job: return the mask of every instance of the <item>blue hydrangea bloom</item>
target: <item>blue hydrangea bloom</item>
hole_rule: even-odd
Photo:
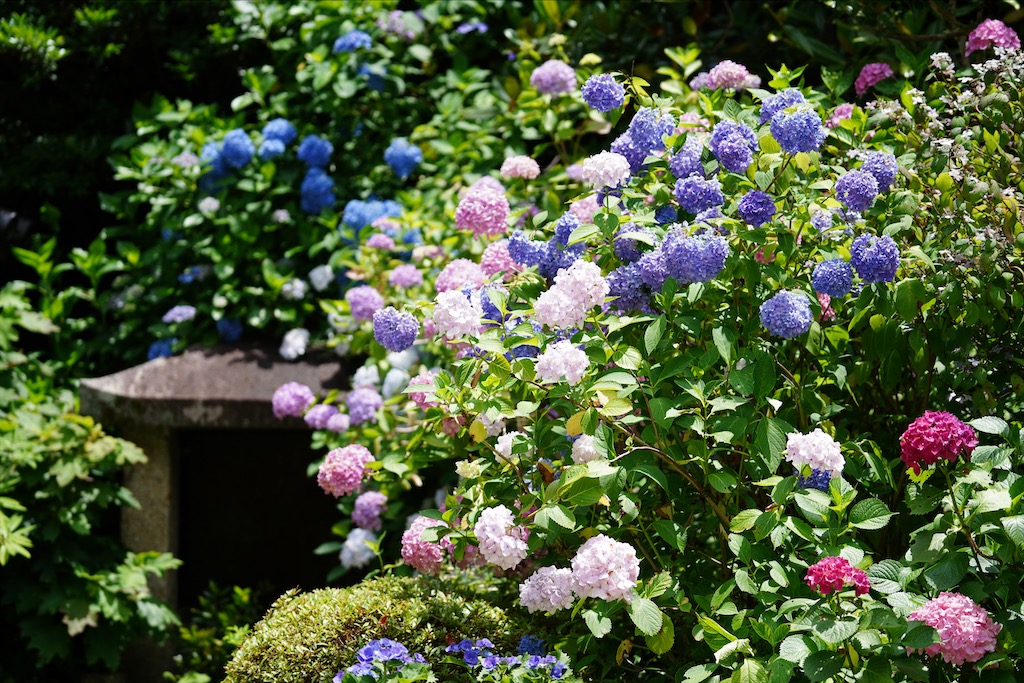
[[[698,138],[691,136],[679,151],[668,159],[669,169],[676,178],[683,178],[695,174],[703,177],[705,174],[704,167],[701,161],[702,144]]]
[[[763,100],[760,112],[759,124],[763,124],[772,120],[776,113],[785,109],[805,102],[805,98],[799,90],[790,88],[768,96]]]
[[[423,160],[423,155],[421,150],[418,146],[410,144],[406,138],[394,138],[384,153],[384,160],[400,178],[406,179]]]
[[[158,358],[173,356],[173,347],[177,342],[177,338],[166,338],[155,341],[151,344],[147,353],[147,360],[152,360]]]
[[[489,30],[489,26],[485,23],[478,20],[467,22],[461,24],[456,28],[456,32],[462,35],[464,35],[475,31],[481,33],[485,33]]]
[[[358,30],[352,30],[337,38],[333,46],[333,53],[346,52],[351,52],[360,49],[366,49],[371,47],[372,43],[371,37],[365,32]]]
[[[820,116],[814,111],[807,109],[800,109],[790,114],[783,110],[776,113],[771,120],[770,132],[785,153],[792,154],[815,151],[819,149],[825,138],[825,131]]]
[[[676,221],[678,213],[676,208],[670,204],[656,208],[654,215],[655,222],[659,225],[663,225],[672,223]]]
[[[636,173],[643,169],[645,159],[647,158],[649,150],[638,145],[633,140],[630,131],[627,130],[610,144],[610,151],[619,154],[628,160],[630,166],[631,172]]]
[[[898,165],[895,156],[890,153],[879,151],[873,151],[868,154],[861,165],[861,170],[869,173],[877,180],[879,193],[884,193],[892,186],[898,172]]]
[[[565,212],[556,223],[554,232],[557,243],[563,247],[567,247],[571,233],[581,225],[580,219],[570,212]]]
[[[679,179],[675,183],[674,193],[680,208],[692,214],[697,214],[710,208],[724,204],[725,199],[719,181],[715,178],[707,179],[694,175]]]
[[[373,321],[374,339],[389,351],[400,352],[410,348],[414,343],[419,332],[419,323],[411,313],[400,311],[390,306],[373,312]]]
[[[586,245],[582,243],[563,249],[554,237],[547,244],[546,252],[538,265],[538,272],[541,276],[550,281],[557,275],[558,271],[572,265],[584,251]]]
[[[798,477],[797,486],[806,489],[812,489],[827,492],[832,478],[830,470],[813,469],[811,473],[806,477],[797,472]]]
[[[853,285],[853,271],[850,265],[843,259],[830,259],[817,264],[812,272],[812,285],[815,291],[836,298],[842,297],[849,293]]]
[[[794,338],[807,332],[810,328],[813,321],[813,317],[807,296],[802,292],[784,291],[779,292],[760,306],[760,319],[763,326],[773,335],[785,338]]]
[[[744,124],[726,120],[718,123],[714,128],[711,135],[709,146],[721,165],[728,170],[739,173],[743,173],[753,160],[753,152],[758,148],[758,141],[756,136],[750,128]]]
[[[818,231],[823,232],[831,228],[833,224],[833,215],[831,212],[819,211],[815,211],[810,218],[811,225]]]
[[[230,131],[225,135],[220,152],[220,156],[229,167],[239,169],[247,165],[255,153],[255,146],[245,131],[241,129],[235,129]]]
[[[643,311],[649,308],[650,299],[640,275],[640,266],[636,263],[629,263],[611,271],[606,278],[609,288],[609,296],[614,297],[609,303],[610,308],[619,312]]]
[[[862,170],[854,170],[846,173],[837,180],[835,187],[836,197],[842,204],[853,211],[860,212],[868,210],[873,205],[879,189],[878,182],[872,174]]]
[[[292,142],[297,136],[297,132],[293,124],[286,119],[282,118],[276,118],[267,123],[262,130],[262,134],[265,140],[277,140],[286,145]]]
[[[623,105],[625,92],[624,87],[616,81],[611,74],[598,74],[590,77],[584,84],[582,88],[582,95],[585,102],[592,108],[604,114]]]
[[[894,240],[888,236],[877,237],[867,234],[862,234],[855,238],[851,246],[851,263],[858,276],[867,283],[879,283],[892,281],[899,265],[900,255],[899,249]]]
[[[645,253],[636,263],[642,282],[653,291],[657,292],[661,291],[665,282],[669,277],[665,262],[664,253],[660,247],[653,251]]]
[[[541,656],[545,655],[544,641],[540,638],[532,635],[524,635],[521,638],[517,648],[517,654],[523,654]]]
[[[285,152],[285,145],[281,140],[270,138],[264,140],[259,147],[258,154],[261,160],[266,161],[282,154]]]
[[[367,84],[369,88],[377,92],[381,92],[384,90],[385,82],[383,75],[377,69],[366,64],[362,64],[356,69],[359,75],[367,77]]]
[[[548,243],[527,238],[521,231],[517,230],[509,237],[508,247],[508,251],[511,258],[520,265],[527,266],[538,266],[546,256],[548,249]]]
[[[296,156],[310,167],[322,168],[328,164],[333,150],[333,145],[327,140],[316,135],[308,135],[302,141],[299,146]]]
[[[393,200],[384,200],[371,199],[367,200],[351,200],[346,204],[342,218],[343,222],[350,227],[357,233],[365,227],[382,217],[399,217],[402,213],[402,206]]]
[[[210,142],[204,145],[201,151],[200,159],[206,170],[200,178],[199,183],[200,189],[208,193],[216,192],[219,188],[219,183],[231,172],[221,154],[221,144]]]
[[[709,281],[718,275],[724,267],[725,261],[729,253],[728,244],[723,237],[710,233],[693,236],[675,233],[666,239],[662,248],[666,270],[669,276],[675,278],[680,284]]]
[[[737,211],[743,220],[754,227],[758,227],[770,221],[772,217],[776,212],[776,206],[771,196],[761,190],[752,190],[743,196],[737,206]]]
[[[318,215],[324,210],[332,207],[336,199],[333,190],[335,182],[326,174],[322,168],[314,167],[309,169],[301,184],[301,199],[300,204],[303,211],[312,215]]]
[[[664,149],[664,136],[670,135],[674,132],[676,123],[675,119],[671,114],[655,109],[643,107],[637,111],[630,123],[628,131],[634,144],[639,148],[645,150],[648,155],[651,151]]]
[[[243,331],[243,325],[238,319],[232,318],[222,318],[216,321],[216,328],[221,339],[228,343],[234,343],[239,340]]]
[[[633,263],[639,260],[643,254],[641,247],[642,243],[630,237],[621,237],[619,236],[628,233],[639,233],[652,236],[655,234],[649,229],[639,226],[633,223],[626,223],[619,227],[616,232],[613,242],[613,248],[616,255],[619,259],[625,263]]]

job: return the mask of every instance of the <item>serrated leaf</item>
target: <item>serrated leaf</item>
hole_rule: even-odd
[[[660,655],[664,654],[671,650],[674,643],[674,626],[670,618],[666,615],[662,614],[662,624],[661,629],[656,635],[646,637],[646,644],[655,654]]]
[[[994,416],[986,416],[972,420],[969,424],[980,432],[999,435],[1005,437],[1009,435],[1009,425],[1003,420]]]
[[[850,524],[858,529],[873,530],[884,528],[893,515],[882,501],[872,498],[858,502],[850,511]]]
[[[923,577],[930,587],[937,591],[946,591],[958,585],[966,575],[969,567],[968,556],[964,553],[949,553],[939,563],[924,572]]]
[[[745,531],[753,527],[756,520],[761,515],[762,511],[758,509],[747,509],[741,511],[734,516],[730,522],[730,531],[737,533]]]
[[[845,656],[835,652],[825,650],[811,653],[804,661],[803,666],[804,671],[808,678],[812,683],[816,683],[833,677],[842,670],[845,662]]]
[[[768,672],[757,660],[749,658],[744,660],[743,664],[736,670],[731,678],[731,683],[768,683],[769,679]]]
[[[654,602],[646,598],[634,596],[627,607],[627,611],[634,624],[641,633],[648,636],[654,636],[661,630],[663,613]]]
[[[664,316],[659,316],[647,328],[644,335],[644,343],[647,354],[649,355],[653,354],[665,333],[666,327],[666,321]]]
[[[1014,516],[1006,517],[1001,520],[1002,526],[1008,537],[1018,548],[1024,547],[1024,515],[1018,515]]]
[[[807,656],[811,654],[812,650],[811,646],[812,642],[809,637],[802,635],[791,635],[784,639],[780,645],[779,654],[781,658],[794,663],[798,665],[802,665]]]
[[[859,625],[857,621],[851,621],[827,619],[816,623],[813,629],[825,642],[831,645],[836,645],[849,638],[858,631]]]
[[[612,625],[611,619],[605,616],[601,616],[595,610],[587,610],[583,612],[584,620],[593,635],[598,639],[602,638],[610,632]]]

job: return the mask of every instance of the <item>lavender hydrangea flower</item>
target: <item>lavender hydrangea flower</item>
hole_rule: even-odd
[[[375,389],[368,387],[361,387],[352,390],[346,396],[346,403],[351,425],[356,426],[374,419],[378,410],[383,404],[383,398]]]
[[[718,180],[714,178],[707,179],[694,175],[679,179],[675,183],[674,194],[681,209],[693,214],[697,214],[710,208],[724,204],[725,198]]]
[[[533,71],[530,78],[530,82],[541,94],[559,95],[569,93],[576,89],[576,73],[572,67],[564,62],[557,60],[548,60]]]
[[[705,233],[701,235],[691,236],[683,234],[674,234],[667,238],[662,247],[665,265],[668,275],[676,279],[678,283],[707,282],[717,276],[723,268],[729,251],[727,242],[721,236]]]
[[[833,215],[831,212],[819,211],[815,211],[810,218],[810,222],[813,227],[820,232],[823,232],[831,228],[833,224]]]
[[[812,489],[820,491],[828,491],[832,477],[832,473],[828,470],[812,469],[811,473],[805,477],[804,475],[797,472],[798,477],[797,486],[806,489]]]
[[[620,155],[629,162],[631,173],[638,173],[644,166],[644,162],[648,155],[649,150],[635,143],[632,138],[630,131],[627,130],[610,144],[610,151]]]
[[[162,321],[167,324],[185,322],[194,318],[196,311],[195,307],[190,305],[177,305],[168,310],[162,318]]]
[[[684,178],[695,174],[703,177],[705,173],[701,158],[703,146],[698,138],[691,136],[679,151],[668,159],[669,170],[677,178]]]
[[[773,95],[769,95],[763,100],[760,112],[759,123],[764,124],[772,120],[775,114],[783,110],[803,103],[806,101],[803,95],[799,90],[792,88],[788,88]]]
[[[386,506],[388,500],[387,496],[378,491],[368,491],[359,495],[355,501],[352,516],[353,523],[360,528],[372,531],[377,531],[381,529],[382,523],[380,517]]]
[[[650,229],[639,226],[633,223],[625,223],[617,229],[613,241],[613,248],[617,257],[625,263],[633,263],[639,260],[643,253],[640,247],[640,242],[631,237],[624,237],[620,236],[629,233],[635,233],[650,236],[653,238],[654,234]]]
[[[760,319],[763,326],[773,335],[785,338],[794,338],[807,332],[810,328],[813,321],[813,317],[807,297],[804,292],[784,291],[779,292],[760,306]]]
[[[255,147],[248,135],[243,129],[235,129],[228,132],[224,138],[220,153],[221,157],[226,164],[236,169],[242,168],[250,162],[255,152]]]
[[[372,43],[371,37],[365,32],[358,30],[351,30],[335,40],[332,51],[335,55],[340,52],[352,52],[358,49],[366,49],[371,47]]]
[[[372,286],[365,285],[348,290],[345,295],[345,299],[349,303],[351,315],[357,320],[364,321],[371,320],[377,310],[383,307],[383,298]]]
[[[770,221],[772,217],[776,212],[776,206],[771,196],[761,190],[752,190],[743,196],[737,206],[737,212],[743,220],[754,227],[758,227]]]
[[[650,298],[640,274],[640,267],[638,263],[630,263],[617,268],[609,273],[606,279],[609,287],[609,296],[614,298],[609,304],[609,308],[624,313],[635,311],[642,311],[649,308]]]
[[[861,170],[871,174],[876,179],[878,186],[878,191],[882,193],[886,192],[892,186],[898,172],[898,165],[895,156],[890,153],[879,151],[873,151],[868,154],[861,165]]]
[[[812,286],[816,292],[826,294],[830,297],[837,298],[843,297],[852,290],[853,280],[853,272],[850,265],[842,259],[830,259],[817,264],[813,270],[812,279]]]
[[[333,150],[333,146],[328,140],[316,135],[308,135],[303,139],[298,148],[297,155],[298,159],[311,167],[322,168],[328,164]]]
[[[753,152],[758,148],[758,141],[756,136],[750,128],[744,124],[726,120],[718,123],[713,129],[709,145],[716,158],[723,167],[730,171],[743,173],[753,160]]]
[[[585,102],[592,108],[604,114],[623,105],[625,92],[623,86],[617,82],[611,74],[598,74],[590,77],[585,83],[582,89],[582,95]]]
[[[632,142],[648,154],[652,151],[664,149],[664,137],[673,134],[675,130],[675,118],[670,114],[657,109],[643,107],[637,111],[630,123],[628,130]]]
[[[373,313],[374,338],[389,351],[399,352],[411,347],[415,341],[419,331],[419,323],[411,313],[399,311],[392,306],[378,310]]]
[[[472,32],[486,33],[489,29],[489,26],[485,23],[478,20],[467,22],[460,24],[455,31],[461,35],[465,35]]]
[[[292,142],[297,136],[297,132],[294,126],[287,119],[281,118],[276,118],[266,124],[262,130],[262,134],[265,140],[277,140],[286,145]]]
[[[319,404],[310,408],[303,417],[307,425],[314,429],[319,430],[326,429],[330,419],[332,417],[339,412],[336,406],[325,404]]]
[[[423,160],[422,150],[416,145],[410,144],[406,138],[394,138],[384,153],[384,160],[402,180],[406,179]]]
[[[837,180],[835,187],[836,196],[839,201],[852,211],[861,212],[868,210],[874,203],[879,190],[878,182],[872,174],[862,170],[854,170],[846,173]]]
[[[817,112],[807,109],[799,109],[790,113],[784,110],[778,111],[771,120],[771,133],[784,152],[788,154],[796,154],[800,152],[809,152],[818,150],[824,141],[826,131]]]
[[[871,235],[863,234],[855,238],[851,246],[851,263],[860,278],[868,283],[890,282],[894,279],[896,271],[899,265],[900,255],[899,249],[894,240],[888,236],[876,237]]]
[[[661,292],[665,282],[669,276],[666,268],[664,254],[660,247],[653,251],[645,253],[636,263],[642,282],[653,291],[657,292]]]
[[[275,416],[279,419],[290,416],[295,417],[301,416],[307,408],[315,402],[315,397],[311,389],[307,386],[297,382],[288,382],[278,387],[272,397],[272,408]]]
[[[522,232],[517,230],[510,236],[508,244],[508,252],[512,259],[517,263],[523,266],[537,266],[546,258],[549,244],[546,242],[528,239]]]

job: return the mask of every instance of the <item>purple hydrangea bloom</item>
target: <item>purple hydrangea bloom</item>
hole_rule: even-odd
[[[704,167],[701,161],[701,155],[703,147],[699,139],[691,136],[679,151],[668,159],[669,169],[676,178],[683,178],[695,174],[703,177],[705,174]]]
[[[533,71],[530,78],[531,84],[540,92],[544,94],[558,95],[572,92],[576,87],[576,73],[572,67],[564,62],[557,60],[548,60]]]
[[[797,472],[798,477],[797,486],[806,489],[813,489],[821,491],[828,491],[830,482],[832,478],[830,470],[813,469],[811,473],[806,477]]]
[[[675,222],[677,218],[677,211],[675,207],[671,205],[667,205],[656,208],[654,215],[655,222],[659,225],[669,224]]]
[[[655,150],[664,149],[664,136],[670,135],[674,132],[676,123],[674,117],[670,114],[657,109],[643,107],[637,111],[630,123],[628,130],[633,144],[649,153]]]
[[[798,89],[788,88],[773,95],[769,95],[763,100],[760,112],[759,124],[763,124],[772,120],[776,113],[785,109],[805,102],[806,101],[802,93]]]
[[[387,496],[378,491],[368,491],[361,494],[355,499],[352,520],[358,527],[372,531],[379,531],[382,525],[380,516],[386,507]]]
[[[327,165],[333,150],[333,146],[328,140],[316,135],[308,135],[303,139],[298,148],[297,155],[298,159],[311,167],[316,167],[321,168]]]
[[[538,273],[547,280],[552,280],[561,269],[570,267],[583,252],[586,244],[580,243],[564,249],[559,245],[556,238],[552,238],[547,244],[547,249],[538,266]]]
[[[300,205],[303,211],[312,215],[318,215],[324,210],[332,207],[336,199],[333,191],[334,182],[320,167],[312,167],[307,171],[300,188],[301,198]]]
[[[644,162],[648,155],[648,150],[635,143],[632,138],[630,131],[627,130],[610,144],[610,151],[623,156],[629,162],[632,173],[636,173],[644,167]]]
[[[713,153],[723,167],[730,171],[743,173],[753,160],[753,152],[758,148],[758,141],[756,136],[750,128],[744,124],[726,120],[718,123],[713,129],[709,144]]]
[[[743,220],[754,227],[758,227],[770,221],[772,217],[776,212],[776,206],[771,196],[761,190],[752,190],[743,196],[739,202],[737,208],[738,213]]]
[[[567,247],[571,233],[581,225],[580,219],[572,213],[567,211],[560,217],[556,223],[554,232],[555,234],[555,239],[560,246]]]
[[[366,49],[371,47],[372,43],[371,37],[365,32],[358,30],[351,30],[338,38],[337,38],[333,46],[333,53],[346,52],[351,52],[360,49]]]
[[[149,346],[147,353],[147,360],[153,360],[157,358],[170,357],[173,353],[173,347],[177,342],[177,338],[166,338],[155,341]]]
[[[176,305],[167,311],[162,318],[162,321],[169,324],[189,321],[194,318],[196,311],[195,307],[190,305]]]
[[[537,266],[546,258],[548,250],[548,243],[527,238],[522,232],[517,230],[510,236],[508,244],[508,251],[511,258],[517,263],[524,266]]]
[[[826,130],[822,124],[820,116],[814,111],[807,109],[799,109],[794,112],[778,111],[771,120],[771,134],[779,144],[783,151],[789,154],[796,154],[800,152],[809,152],[818,150],[824,141]]]
[[[813,227],[820,232],[826,231],[832,227],[833,223],[833,215],[831,212],[819,211],[815,211],[810,218],[810,222]]]
[[[355,426],[374,419],[377,411],[383,404],[383,400],[380,394],[374,389],[370,387],[362,387],[351,390],[345,398],[351,425]]]
[[[264,161],[269,160],[284,153],[285,151],[285,144],[279,140],[271,138],[264,140],[261,144],[258,151],[259,158]]]
[[[666,269],[669,276],[675,278],[679,283],[706,282],[717,276],[723,268],[729,252],[727,241],[720,236],[709,233],[695,236],[683,234],[674,234],[666,238],[662,247]]]
[[[621,312],[642,311],[649,307],[650,299],[640,274],[640,266],[636,263],[629,263],[613,270],[606,278],[609,288],[609,296],[614,298],[608,305],[612,309]]]
[[[374,287],[368,285],[364,285],[348,290],[345,295],[345,300],[349,303],[351,315],[357,320],[366,321],[373,319],[376,312],[383,307],[384,300]]]
[[[681,209],[693,214],[698,214],[710,208],[724,204],[725,199],[719,181],[715,178],[707,179],[694,175],[679,179],[675,183],[674,193]]]
[[[230,131],[225,135],[220,152],[220,156],[227,165],[239,170],[250,162],[255,152],[255,146],[245,131],[241,129],[235,129]]]
[[[315,402],[315,397],[311,389],[307,386],[297,382],[287,382],[279,387],[274,393],[272,399],[272,406],[275,417],[279,419],[287,416],[300,417],[308,407]]]
[[[592,108],[603,113],[619,108],[623,105],[625,92],[624,87],[618,83],[612,75],[608,74],[592,75],[583,85],[582,94],[584,101]]]
[[[489,26],[485,23],[478,20],[467,22],[461,24],[456,28],[456,32],[462,35],[464,35],[475,31],[481,33],[485,33],[489,30]]]
[[[871,173],[861,170],[854,170],[846,173],[837,180],[835,187],[836,196],[839,201],[848,208],[857,212],[867,211],[873,205],[879,189],[878,182]]]
[[[297,136],[297,132],[293,124],[283,118],[276,118],[266,124],[262,130],[262,134],[265,140],[277,140],[286,145],[293,141]]]
[[[763,326],[773,335],[785,338],[794,338],[807,332],[810,328],[813,321],[813,317],[807,296],[803,292],[785,291],[779,292],[760,305],[760,319]]]
[[[852,290],[853,280],[853,272],[850,265],[844,259],[830,259],[817,264],[813,270],[812,279],[812,286],[816,292],[826,294],[830,297],[839,298],[844,296]]]
[[[639,226],[633,223],[625,223],[617,229],[613,242],[613,246],[616,256],[625,263],[633,263],[639,260],[643,253],[640,247],[641,243],[630,237],[619,237],[627,233],[638,233],[653,236],[654,234],[650,229]]]
[[[664,253],[660,247],[653,251],[645,253],[636,263],[641,279],[652,291],[659,292],[661,291],[665,282],[669,276],[665,262]]]
[[[317,404],[309,409],[303,417],[307,425],[314,429],[319,430],[326,429],[329,422],[332,417],[339,412],[336,406],[325,404]]]
[[[393,307],[389,307],[377,310],[373,314],[374,338],[383,346],[390,351],[399,352],[409,348],[413,345],[419,332],[419,323],[411,313],[399,311]]]
[[[521,638],[517,648],[517,653],[542,657],[545,655],[544,641],[538,637],[530,635],[524,635]]]
[[[423,160],[423,155],[421,150],[418,146],[410,144],[406,138],[394,138],[384,153],[384,160],[400,178],[406,179]]]
[[[861,165],[861,170],[869,173],[876,179],[879,192],[885,192],[892,186],[898,172],[898,165],[895,156],[890,153],[879,151],[873,151],[868,154]]]
[[[851,246],[851,263],[860,278],[868,283],[878,283],[892,281],[899,265],[900,255],[899,249],[894,240],[888,236],[877,238],[871,235],[863,234],[855,238]]]

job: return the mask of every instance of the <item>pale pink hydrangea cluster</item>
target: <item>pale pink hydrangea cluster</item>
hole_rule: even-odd
[[[588,261],[577,259],[569,268],[560,270],[556,276],[554,285],[539,296],[534,306],[535,317],[538,323],[559,329],[566,329],[581,326],[590,310],[603,302],[609,291],[609,285],[602,275],[599,267]]]
[[[513,513],[502,504],[482,511],[474,528],[474,533],[477,539],[480,553],[487,562],[507,570],[515,569],[528,556],[528,547],[526,541],[528,530],[521,526],[515,525]]]
[[[435,288],[437,292],[443,292],[460,289],[467,287],[474,289],[479,288],[487,278],[479,265],[468,259],[460,258],[448,263],[435,280]]]
[[[540,169],[539,164],[529,156],[521,155],[519,156],[509,157],[504,160],[500,169],[500,175],[505,178],[515,178],[534,179],[540,175]]]
[[[593,222],[593,217],[601,208],[595,195],[591,195],[583,199],[574,201],[570,205],[569,211],[580,220],[581,223],[588,223]]]
[[[409,391],[409,397],[416,405],[422,409],[437,406],[437,402],[433,400],[434,396],[433,390],[429,392]],[[409,380],[409,386],[428,385],[434,386],[435,373],[428,370],[422,370],[419,374]]]
[[[870,588],[868,576],[864,571],[853,566],[844,558],[836,556],[824,558],[807,569],[805,580],[808,586],[812,589],[826,596],[834,592],[841,591],[845,586],[850,585],[854,587],[856,595],[868,594]]]
[[[545,383],[556,383],[564,376],[569,385],[576,385],[586,373],[589,366],[589,360],[585,352],[580,349],[568,340],[562,340],[548,347],[542,355],[536,361],[536,370],[538,377]]]
[[[513,273],[521,271],[522,266],[513,260],[509,253],[507,240],[499,240],[488,245],[480,258],[480,268],[487,277],[491,277],[499,273],[504,273],[503,279],[508,280]]]
[[[825,124],[826,127],[831,128],[836,128],[840,126],[840,121],[850,119],[855,105],[849,103],[845,103],[836,107]]]
[[[606,600],[630,600],[632,590],[636,585],[639,574],[640,565],[634,548],[628,544],[617,541],[603,534],[599,534],[584,542],[571,562],[574,591],[579,597],[591,597]]]
[[[1017,33],[1003,22],[996,19],[986,19],[969,33],[965,54],[969,55],[973,52],[992,47],[999,47],[1009,49],[1021,49],[1021,42]]]
[[[440,543],[424,540],[422,536],[427,529],[436,526],[443,526],[442,522],[422,516],[418,516],[404,533],[402,537],[402,555],[403,561],[417,571],[429,575],[437,575],[443,563],[444,554]]]
[[[551,614],[559,610],[571,607],[574,600],[572,571],[568,569],[547,566],[539,569],[520,585],[520,602],[531,613],[541,611]]]
[[[432,320],[436,326],[436,330],[450,339],[476,334],[479,329],[483,313],[482,307],[477,297],[468,298],[459,290],[441,292],[437,297]]]
[[[760,77],[750,74],[745,66],[730,60],[723,60],[709,71],[698,73],[689,83],[691,89],[696,90],[701,88],[718,89],[729,89],[740,90],[760,87],[761,83]]]
[[[581,177],[584,181],[590,184],[596,189],[601,189],[607,187],[617,187],[630,178],[630,168],[629,161],[623,156],[613,152],[603,151],[584,160]]]
[[[455,223],[457,228],[461,230],[470,230],[477,236],[504,234],[507,230],[507,221],[510,211],[510,206],[504,193],[481,183],[473,187],[461,198],[455,213]]]
[[[805,465],[810,466],[813,470],[830,471],[834,477],[840,475],[845,465],[845,460],[841,452],[839,443],[829,435],[818,428],[808,434],[792,433],[787,437],[786,458],[797,470],[802,471]]]
[[[511,432],[507,432],[499,436],[497,442],[495,449],[504,459],[511,460],[512,456],[512,447],[516,437],[525,437],[525,434],[519,431],[513,431]]]
[[[336,497],[344,496],[357,491],[360,487],[364,477],[371,471],[365,466],[375,459],[373,455],[363,446],[356,444],[352,444],[341,448],[337,448],[329,452],[320,466],[317,477],[318,484],[325,492]]]
[[[592,461],[602,459],[603,455],[598,451],[595,445],[593,436],[584,434],[580,436],[573,442],[572,447],[571,456],[573,461],[578,464],[583,464]]]
[[[870,63],[863,67],[855,82],[855,89],[858,96],[862,96],[867,90],[875,85],[879,82],[894,75],[892,68],[887,63]]]
[[[366,247],[384,250],[393,250],[396,246],[392,237],[382,233],[375,233],[368,238],[366,242]]]
[[[944,592],[909,615],[908,620],[924,622],[938,631],[940,642],[925,648],[924,652],[930,656],[941,655],[945,662],[956,665],[977,662],[987,653],[995,651],[997,643],[996,637],[1001,630],[1001,625],[995,623],[985,609],[966,596],[953,592]]]

